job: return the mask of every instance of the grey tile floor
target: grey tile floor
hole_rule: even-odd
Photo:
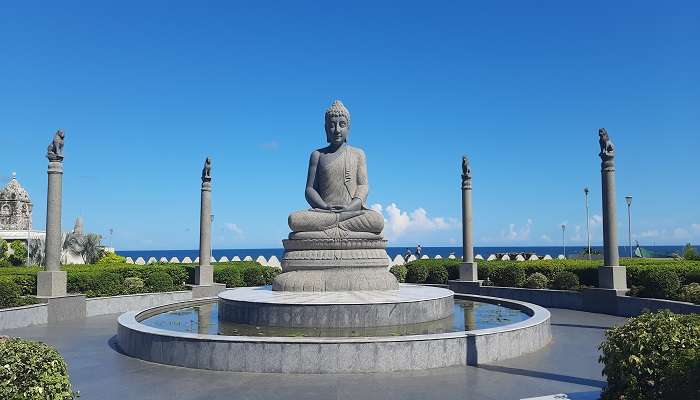
[[[81,391],[81,400],[138,399],[305,399],[351,399],[355,400],[396,399],[519,399],[567,392],[571,399],[594,399],[605,383],[598,362],[598,347],[606,328],[624,323],[624,318],[560,309],[551,309],[553,340],[550,345],[540,351],[507,361],[475,367],[457,367],[417,372],[351,375],[295,375],[216,372],[173,367],[150,363],[128,357],[115,350],[114,341],[117,315],[95,317],[75,322],[2,331],[0,334],[44,341],[58,348],[67,360],[70,376],[75,389]]]

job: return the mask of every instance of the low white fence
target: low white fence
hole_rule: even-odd
[[[165,256],[158,259],[151,257],[146,260],[142,257],[138,257],[135,261],[130,257],[126,257],[126,264],[147,265],[157,263],[190,264],[199,262],[199,256],[193,260],[189,257],[185,257],[181,260],[174,256],[168,260]],[[235,256],[230,259],[224,256],[217,260],[214,258],[210,259],[212,263],[221,263],[235,261],[254,261],[262,265],[281,269],[281,264],[279,259],[273,255],[268,259],[261,255],[254,259],[252,256],[245,256],[242,260],[239,256]],[[495,254],[490,254],[486,259],[487,261],[498,260],[509,261],[507,260],[524,261],[552,260],[553,256],[547,255],[542,257],[532,254],[526,259],[523,254],[519,254],[512,258],[507,254],[502,255],[499,257]],[[389,266],[402,265],[417,259],[415,255],[411,255],[407,260],[401,255],[396,255],[392,260],[389,256]],[[445,257],[441,255],[434,255],[432,259],[457,259],[453,253]],[[474,260],[485,260],[481,254],[477,254]],[[422,255],[419,259],[431,259],[429,255]],[[565,259],[564,255],[558,255],[556,259]]]

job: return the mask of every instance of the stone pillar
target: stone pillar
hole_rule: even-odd
[[[199,264],[195,270],[195,285],[213,285],[213,268],[211,265],[211,215],[212,211],[211,200],[211,160],[207,157],[202,176],[200,217],[200,235],[199,258]]]
[[[200,216],[200,231],[199,264],[195,268],[195,274],[194,285],[188,285],[192,291],[192,297],[196,298],[213,297],[225,289],[225,285],[214,283],[213,274],[213,267],[211,264],[211,250],[212,246],[211,223],[212,208],[211,201],[212,188],[211,179],[211,159],[207,157],[202,173]]]
[[[599,155],[601,159],[602,198],[603,220],[604,260],[604,266],[599,268],[599,288],[619,290],[626,290],[626,270],[624,266],[619,266],[619,255],[617,235],[616,200],[615,171],[615,149],[605,129],[601,128],[599,131],[599,142],[601,147],[601,151]]]
[[[45,255],[45,263],[46,271],[40,271],[37,275],[37,297],[58,297],[65,296],[67,292],[67,273],[60,270],[61,244],[62,179],[63,173],[63,132],[59,130],[49,148],[47,155],[49,160],[48,171],[47,205],[46,220]]]
[[[478,281],[477,265],[474,261],[472,221],[472,178],[468,159],[465,155],[462,160],[462,219],[463,253],[463,261],[460,266],[460,280],[465,281]]]

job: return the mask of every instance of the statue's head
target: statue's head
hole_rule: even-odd
[[[608,136],[608,134],[605,128],[600,128],[598,132],[600,138],[607,138]]]
[[[63,130],[59,129],[58,131],[57,129],[56,136],[57,136],[62,139],[66,138],[65,137],[65,134]]]
[[[340,101],[336,100],[325,112],[325,130],[328,143],[339,145],[347,141],[350,128],[350,113]]]

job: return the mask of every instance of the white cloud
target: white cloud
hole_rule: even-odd
[[[689,231],[683,228],[675,228],[672,234],[673,238],[678,239],[686,239],[690,237]]]
[[[509,224],[508,231],[506,232],[502,232],[502,237],[505,239],[515,241],[521,241],[528,240],[530,236],[531,230],[533,223],[533,219],[528,219],[526,223],[523,227],[518,228],[514,223]]]
[[[574,228],[574,234],[568,238],[570,239],[568,240],[575,241],[583,241],[584,239],[583,232],[582,234],[582,229],[580,225],[576,225]]]
[[[545,234],[544,234],[540,236],[540,239],[545,242],[551,243],[552,241],[551,237]]]
[[[639,234],[638,237],[643,238],[656,238],[660,236],[659,230],[657,229],[652,229],[650,230],[644,231]],[[632,235],[635,236],[637,235]]]
[[[593,226],[599,225],[602,224],[603,219],[601,215],[594,214],[589,220],[590,225]]]
[[[696,233],[700,233],[700,224],[692,224],[691,226],[694,232]]]
[[[234,236],[234,237],[239,238],[243,236],[243,231],[237,224],[233,223],[225,223],[225,227],[227,231],[231,232]]]
[[[374,204],[369,207],[382,214],[385,220],[384,235],[390,240],[394,240],[401,236],[422,232],[429,232],[450,229],[457,226],[456,220],[452,219],[446,219],[442,217],[429,217],[427,211],[423,208],[418,208],[411,212],[402,211],[395,203],[391,203],[385,207],[380,204]]]

